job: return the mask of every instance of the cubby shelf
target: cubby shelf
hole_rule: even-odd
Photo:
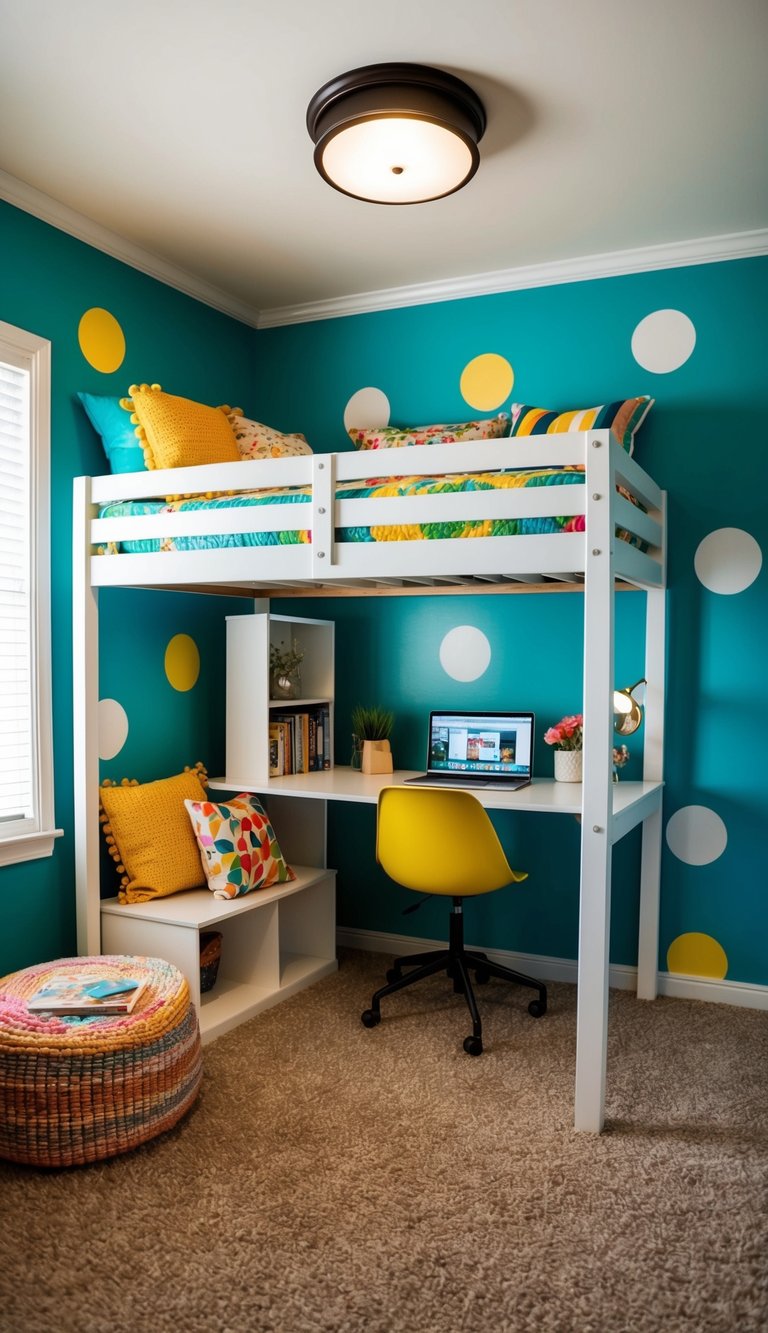
[[[116,898],[101,901],[101,948],[106,953],[158,956],[176,964],[186,977],[199,1015],[202,1038],[207,1042],[336,969],[335,914],[335,872],[326,868],[325,809],[314,802],[269,800],[269,811],[282,851],[297,876],[294,880],[223,901],[204,888],[136,904],[120,904]],[[327,704],[332,732],[334,672],[334,623],[290,616],[272,616],[257,602],[254,614],[227,617],[226,738],[227,772],[238,775],[231,780],[219,780],[219,790],[260,793],[269,785],[269,722],[270,710]],[[269,647],[287,636],[297,641],[303,653],[302,674],[305,696],[291,701],[269,699]],[[222,932],[221,960],[213,989],[200,994],[200,934],[209,930]]]
[[[199,1016],[204,1043],[337,969],[335,939],[335,872],[323,868],[294,866],[296,879],[231,900],[218,900],[207,890],[194,890],[145,903],[124,905],[111,898],[101,903],[103,952],[159,956],[175,964],[186,975]],[[214,989],[200,995],[200,933],[208,929],[222,932],[221,962]]]

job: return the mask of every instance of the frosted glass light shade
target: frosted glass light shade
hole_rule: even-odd
[[[335,134],[327,143],[322,154],[322,174],[342,192],[378,203],[405,203],[422,202],[441,197],[459,188],[473,173],[473,160],[469,146],[451,130],[432,122],[407,117],[385,118],[357,122]]]
[[[315,146],[315,164],[322,177],[337,190],[357,198],[383,204],[406,204],[434,200],[456,191],[472,178],[480,161],[477,144],[485,129],[485,111],[477,95],[464,82],[445,72],[418,65],[392,64],[362,67],[329,81],[311,100],[307,113],[307,125]]]

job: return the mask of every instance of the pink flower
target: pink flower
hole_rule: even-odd
[[[562,750],[581,750],[583,743],[583,714],[565,716],[561,721],[548,729],[544,735],[544,742]]]

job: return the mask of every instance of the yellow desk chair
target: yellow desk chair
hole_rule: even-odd
[[[453,897],[448,948],[398,958],[386,975],[388,984],[375,991],[369,1008],[360,1016],[365,1027],[372,1028],[381,1023],[380,1000],[437,972],[446,971],[454,984],[454,992],[464,994],[472,1018],[473,1032],[463,1042],[465,1052],[476,1057],[482,1053],[482,1026],[469,973],[472,968],[480,985],[492,976],[535,989],[539,997],[528,1004],[529,1013],[537,1019],[547,1012],[546,986],[536,980],[490,961],[485,953],[464,948],[463,898],[490,892],[528,877],[510,868],[486,809],[467,790],[417,786],[394,786],[382,788],[378,804],[376,858],[390,878],[412,891]],[[402,974],[408,966],[415,970]]]

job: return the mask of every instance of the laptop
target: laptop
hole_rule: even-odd
[[[450,786],[464,788],[514,791],[530,784],[532,778],[535,718],[532,712],[503,713],[499,712],[434,711],[430,713],[426,773],[404,781],[409,783]]]

